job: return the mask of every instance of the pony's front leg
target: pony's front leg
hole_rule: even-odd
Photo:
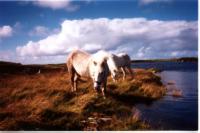
[[[121,69],[123,73],[123,80],[125,80],[126,75],[125,70],[122,66]]]
[[[75,91],[74,90],[74,82],[71,82],[71,92]]]
[[[78,82],[74,81],[74,86],[73,84],[74,88],[73,86],[73,92],[76,92],[77,87],[77,83]]]
[[[104,99],[106,99],[105,92],[106,94],[106,90],[107,80],[107,78],[105,82],[104,80],[103,86],[101,90],[102,94]]]
[[[113,82],[116,82],[116,77],[115,76],[111,74],[111,76],[113,80]]]
[[[134,77],[134,74],[131,68],[128,68],[128,70],[131,75],[131,79],[135,78]]]

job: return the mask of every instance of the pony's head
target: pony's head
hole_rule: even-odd
[[[118,68],[116,64],[115,57],[113,54],[110,54],[107,58],[107,63],[110,71],[113,78],[116,78],[118,74]]]
[[[90,70],[91,76],[93,80],[95,90],[99,91],[101,87],[102,83],[106,82],[104,81],[107,80],[108,72],[108,68],[107,63],[105,58],[100,56],[94,56],[90,61]]]

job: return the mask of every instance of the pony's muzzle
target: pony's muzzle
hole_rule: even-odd
[[[101,86],[101,82],[97,81],[96,82],[95,80],[94,85],[95,90],[99,91]]]

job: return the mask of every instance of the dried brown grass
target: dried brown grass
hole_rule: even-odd
[[[108,93],[106,101],[100,95],[98,98],[92,87],[92,81],[80,82],[78,89],[76,94],[70,92],[69,76],[67,72],[47,72],[39,74],[28,75],[28,74],[12,74],[0,77],[0,130],[81,130],[85,129],[85,125],[80,122],[96,114],[101,114],[105,116],[113,118],[110,123],[102,124],[98,126],[98,130],[123,130],[144,129],[148,129],[149,125],[141,121],[136,112],[134,117],[131,107],[135,104],[129,105],[123,100],[124,96],[128,96],[129,99],[144,99],[145,97],[152,98],[159,98],[165,94],[165,90],[160,82],[160,78],[154,75],[152,72],[140,69],[136,69],[135,72],[134,79],[128,78],[124,81],[121,79],[115,84],[109,76],[108,83]]]

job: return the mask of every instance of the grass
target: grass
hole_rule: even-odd
[[[121,78],[116,84],[112,80],[110,76],[108,80],[107,91],[107,98],[103,99],[101,96],[97,96],[92,86],[93,86],[91,81],[83,82],[79,82],[77,93],[71,93],[70,91],[69,76],[67,72],[63,71],[45,71],[45,73],[37,74],[8,74],[0,77],[0,130],[144,130],[151,129],[150,125],[140,119],[141,112],[134,106],[137,103],[143,103],[147,104],[162,97],[166,93],[166,89],[162,84],[159,77],[154,74],[151,70],[135,69],[134,80],[129,77],[123,82]],[[49,70],[52,67],[48,66]],[[58,67],[54,65],[53,68]]]

